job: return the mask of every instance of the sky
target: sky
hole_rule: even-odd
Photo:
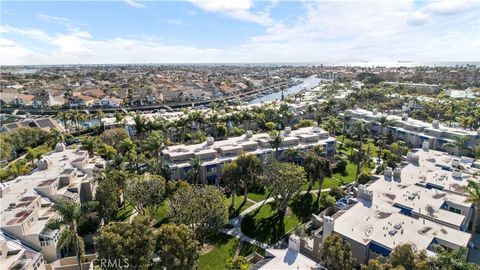
[[[268,0],[259,1],[245,0],[222,0],[146,1],[135,0],[85,1],[36,1],[2,0],[0,7],[0,65],[92,64],[157,63],[286,63],[290,62],[331,63],[366,61],[390,62],[395,61],[434,62],[480,61],[480,0],[430,0],[426,1],[404,0],[304,0],[300,1]]]

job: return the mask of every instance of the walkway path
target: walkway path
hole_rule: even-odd
[[[243,219],[246,215],[260,207],[264,204],[274,201],[274,198],[271,197],[261,201],[260,202],[256,202],[252,205],[243,211],[236,217],[229,220],[229,224],[233,226],[233,228],[227,229],[221,229],[220,231],[224,233],[238,238],[241,240],[257,246],[264,249],[271,248],[276,245],[269,245],[245,235],[241,230],[241,224]],[[322,189],[322,192],[330,191],[330,187],[326,189]],[[299,194],[306,194],[308,191],[303,191]]]

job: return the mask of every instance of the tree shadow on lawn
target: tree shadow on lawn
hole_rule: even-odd
[[[306,194],[296,196],[290,204],[290,208],[293,213],[303,222],[305,222],[310,218],[312,213],[316,213],[320,208],[319,205],[319,201],[318,199],[319,197],[312,193],[304,193]]]
[[[244,202],[242,197],[242,203],[237,207],[239,208],[233,209],[236,207],[232,208],[230,204],[230,207],[228,209],[229,214],[229,218],[233,218],[238,216],[238,214],[239,216],[243,207],[246,203],[246,202],[245,200]]]
[[[256,220],[254,215],[249,215],[245,216],[241,224],[242,232],[248,236],[253,238],[259,241],[264,243],[271,244],[276,243],[285,233],[285,229],[284,216],[283,216],[276,213],[271,216],[266,218],[260,218]]]

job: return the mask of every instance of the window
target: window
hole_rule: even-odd
[[[450,207],[449,210],[451,212],[458,213],[456,214],[461,214],[462,212],[462,210],[460,209],[458,209],[454,207]]]

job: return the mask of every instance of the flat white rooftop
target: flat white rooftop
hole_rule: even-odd
[[[411,244],[418,249],[425,249],[434,242],[453,248],[467,246],[471,235],[460,230],[467,217],[468,213],[458,214],[443,208],[445,204],[464,207],[469,210],[472,203],[467,203],[464,188],[470,180],[480,182],[480,178],[472,173],[479,170],[471,166],[472,160],[467,158],[455,157],[439,151],[419,149],[413,154],[418,157],[418,162],[412,162],[402,168],[400,172],[400,177],[394,177],[381,175],[367,187],[372,195],[371,200],[360,195],[357,203],[349,208],[348,207],[334,215],[334,231],[346,237],[366,245],[372,242],[387,248],[392,249],[398,245],[406,243]],[[453,160],[458,160],[463,172],[460,177],[454,177],[451,169]],[[412,217],[401,212],[406,209],[412,212]],[[435,188],[428,188],[428,183],[435,184]]]
[[[319,264],[298,252],[293,251],[290,249],[267,249],[266,252],[271,254],[275,257],[259,269],[266,270],[284,270],[282,269],[289,270],[302,270],[323,269]]]

